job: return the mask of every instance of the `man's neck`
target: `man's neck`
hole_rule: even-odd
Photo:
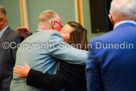
[[[120,21],[114,25],[114,29],[118,26],[125,23],[131,23],[136,25],[136,24],[135,20],[129,19],[125,20]]]
[[[125,20],[136,20],[132,17],[122,17],[122,18],[114,20],[115,25],[114,23],[115,26],[118,22]]]
[[[40,26],[42,27],[38,27],[39,29],[48,30],[54,30],[52,28],[48,27],[44,27]]]

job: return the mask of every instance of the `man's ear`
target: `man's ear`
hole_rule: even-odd
[[[112,14],[108,14],[108,16],[110,20],[110,21],[112,24],[113,26],[115,24],[113,19],[111,15]]]
[[[0,18],[0,25],[3,25],[4,23],[4,18]]]
[[[55,20],[51,21],[51,26],[53,30],[55,27],[55,21],[53,21]]]

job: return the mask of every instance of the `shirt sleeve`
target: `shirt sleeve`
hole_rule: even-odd
[[[65,42],[64,41],[62,37],[58,34],[53,34],[48,42],[50,46],[48,49],[49,54],[54,57],[58,59],[66,61],[67,63],[74,64],[78,64],[85,65],[87,58],[87,51],[83,50],[77,49]]]
[[[46,89],[48,91],[57,91],[60,89],[55,87],[57,86],[52,85],[54,84],[53,80],[54,81],[52,77],[47,73],[42,73],[42,72],[31,69],[29,72],[27,79],[27,83],[28,85],[43,89]]]

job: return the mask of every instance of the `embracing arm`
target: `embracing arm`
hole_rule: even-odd
[[[20,27],[16,28],[18,34],[24,38],[24,39],[31,35],[32,35],[32,34],[28,28],[26,27]]]
[[[47,90],[48,89],[55,91],[59,90],[60,88],[57,87],[56,89],[56,86],[54,84],[54,80],[51,75],[50,75],[47,73],[42,73],[42,72],[31,69],[29,72],[28,76],[27,77],[27,84],[38,88],[45,89]]]
[[[57,34],[53,34],[48,42],[50,43],[48,44],[52,44],[48,49],[49,54],[54,57],[58,59],[63,60],[68,63],[73,64],[81,64],[85,65],[87,58],[87,54],[88,52],[84,50],[82,50],[75,48],[67,43],[65,42],[64,41],[62,37],[58,34],[56,33]]]
[[[27,84],[38,88],[42,88],[46,89],[50,88],[50,86],[53,82],[52,78],[51,80],[51,75],[50,77],[48,73],[43,74],[42,72],[31,69],[27,63],[25,62],[24,61],[24,66],[21,66],[17,65],[13,68],[13,72],[14,72],[16,76],[21,77],[27,77]]]
[[[66,88],[70,86],[70,88],[72,84],[79,81],[80,80],[85,78],[83,76],[84,72],[84,66],[69,64],[65,62],[61,61],[60,70],[55,74],[49,74],[46,72],[47,73],[42,73],[42,72],[31,69],[30,68],[27,64],[26,62],[24,66],[16,66],[14,67],[14,71],[16,75],[16,76],[23,77],[27,77],[27,84],[35,87],[53,91],[62,90],[60,89]]]
[[[72,74],[66,73],[64,73],[60,71],[56,74],[52,75],[51,75],[47,73],[42,73],[42,72],[31,69],[28,75],[27,80],[27,84],[35,87],[45,89],[49,89],[53,91],[55,91],[63,89],[69,84],[74,82],[74,80],[72,76]]]
[[[30,71],[27,78],[27,84],[33,86],[37,86],[35,87],[47,89],[47,87],[50,88],[54,89],[52,91],[56,90],[60,90],[64,88],[71,87],[72,84],[78,83],[78,81],[82,79],[84,80],[84,77],[82,76],[86,75],[84,73],[84,66],[69,64],[63,61],[61,61],[60,66],[60,68],[56,74],[48,74],[47,72],[45,73],[41,73],[43,72],[36,71],[32,69]]]

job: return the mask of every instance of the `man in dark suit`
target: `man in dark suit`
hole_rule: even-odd
[[[86,68],[87,87],[88,91],[136,91],[136,21],[135,23],[136,17],[136,1],[134,0],[113,0],[111,4],[111,7],[109,17],[111,21],[114,26],[114,29],[110,32],[99,37],[97,37],[91,40],[90,43],[91,43],[90,46]]]
[[[22,38],[18,35],[17,34],[15,31],[11,30],[9,26],[8,25],[6,14],[6,13],[5,9],[1,6],[0,7],[0,91],[9,91],[9,88],[13,73],[13,69],[15,62],[16,53],[17,49],[17,44],[20,43],[21,39]]]

